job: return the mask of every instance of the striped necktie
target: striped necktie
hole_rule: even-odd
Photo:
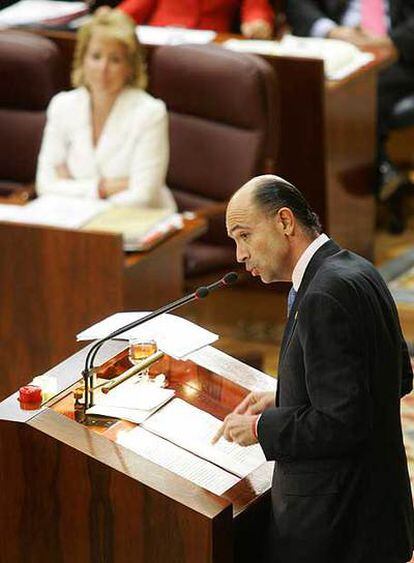
[[[377,36],[385,36],[387,31],[385,17],[384,0],[361,0],[361,25],[362,29]]]
[[[293,286],[292,286],[289,292],[287,302],[287,316],[289,317],[291,309],[292,309],[294,302],[296,298],[297,293],[294,288]]]

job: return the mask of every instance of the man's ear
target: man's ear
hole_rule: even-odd
[[[294,233],[295,225],[295,219],[293,213],[288,207],[284,207],[278,210],[278,220],[281,228],[284,235],[290,236]]]

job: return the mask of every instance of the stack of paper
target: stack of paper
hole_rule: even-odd
[[[280,42],[274,41],[241,40],[231,39],[222,44],[226,47],[234,51],[249,52],[267,55],[322,59],[324,63],[324,70],[326,78],[334,80],[339,80],[347,76],[374,59],[374,55],[362,52],[352,44],[339,40],[319,38],[307,38],[297,37],[290,35],[285,35]]]
[[[114,207],[95,217],[83,227],[84,230],[101,232],[122,233],[124,242],[124,249],[128,251],[143,251],[149,249],[165,237],[183,227],[182,215],[163,209],[149,208],[145,209],[130,207]]]
[[[101,200],[84,201],[80,199],[54,195],[50,194],[41,196],[23,206],[3,204],[0,204],[0,220],[3,221],[59,227],[73,229],[77,229],[93,218],[93,217],[107,209],[110,204],[108,202]]]
[[[165,209],[127,207],[123,206],[119,207],[115,206],[108,201],[100,200],[89,200],[52,194],[48,194],[39,197],[25,205],[16,205],[0,204],[0,221],[16,222],[26,224],[32,224],[74,229],[82,228],[87,231],[117,233],[122,234],[124,250],[130,251],[147,250],[183,226],[182,216]]]
[[[197,44],[206,44],[212,42],[216,36],[216,32],[209,30],[198,30],[182,28],[168,27],[142,26],[137,26],[137,35],[139,40],[142,44],[157,45],[170,45],[186,43]]]
[[[222,425],[221,421],[208,413],[197,408],[180,399],[176,398],[162,408],[144,422],[142,427],[199,456],[242,478],[246,476],[266,461],[264,454],[259,444],[243,447],[234,442],[229,442],[222,438],[214,445],[210,444],[212,439]]]
[[[155,340],[159,349],[171,356],[178,359],[182,358],[203,347],[213,343],[218,339],[218,335],[206,330],[187,320],[172,314],[164,314],[124,333],[116,338],[127,340],[131,337],[140,338],[144,340],[149,337]],[[148,312],[126,312],[113,314],[78,334],[76,339],[79,341],[100,339],[108,335],[112,332],[148,314]]]
[[[236,484],[239,480],[239,478],[179,447],[137,426],[136,428],[128,432],[120,432],[117,439],[118,443],[162,467],[218,495],[222,494]]]
[[[0,11],[0,27],[8,27],[24,25],[34,25],[38,24],[47,25],[53,25],[64,24],[88,12],[88,7],[86,2],[69,2],[54,0],[20,0],[19,2]]]
[[[121,434],[117,441],[129,449],[173,472],[217,494],[221,494],[264,463],[266,460],[259,444],[246,447],[220,439],[215,445],[211,445],[211,440],[223,422],[213,416],[179,399],[174,399],[146,420],[140,427]]]
[[[95,397],[95,405],[86,411],[89,414],[108,416],[131,421],[137,423],[141,423],[173,397],[175,393],[174,390],[161,388],[152,383],[144,383],[134,382],[132,378],[105,394],[101,393],[97,393]]]

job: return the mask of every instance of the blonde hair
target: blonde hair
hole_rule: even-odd
[[[136,35],[135,24],[131,18],[119,10],[108,10],[97,13],[78,30],[71,77],[73,87],[86,86],[83,68],[83,64],[87,49],[93,33],[97,30],[104,33],[107,38],[116,40],[126,47],[128,60],[132,72],[127,84],[136,87],[145,88],[147,84],[147,78],[142,46],[140,44]]]

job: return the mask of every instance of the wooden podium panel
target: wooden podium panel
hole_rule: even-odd
[[[0,478],[3,485],[0,504],[3,526],[0,542],[2,560],[12,563],[109,563],[210,563],[252,562],[263,539],[269,510],[272,464],[265,463],[221,496],[216,495],[143,458],[114,441],[117,429],[132,423],[118,422],[108,429],[82,425],[59,411],[79,376],[86,354],[86,348],[48,372],[59,381],[59,395],[40,410],[22,411],[16,393],[0,403]],[[212,348],[208,347],[190,356],[191,360],[176,362],[171,359],[168,374],[171,383],[190,402],[210,412],[221,411],[220,419],[251,389],[273,389],[275,383],[273,379]],[[126,343],[112,342],[100,354],[100,361],[120,351]]]
[[[126,310],[151,310],[181,296],[183,288],[183,254],[186,243],[203,232],[204,220],[186,222],[184,229],[174,234],[149,252],[124,254],[121,235],[75,231],[37,226],[0,223],[0,362],[2,366],[2,376],[0,380],[0,400],[19,386],[80,348],[75,339],[76,334],[88,326],[113,313]]]

